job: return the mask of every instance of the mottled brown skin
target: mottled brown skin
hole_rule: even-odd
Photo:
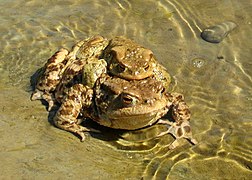
[[[50,111],[54,105],[56,101],[60,103],[62,99],[63,99],[68,88],[81,81],[83,68],[88,64],[93,63],[97,64],[101,64],[100,59],[104,49],[108,44],[108,40],[101,36],[97,35],[78,42],[77,44],[73,46],[70,52],[63,48],[52,56],[44,66],[44,71],[42,75],[37,82],[36,88],[34,92],[32,93],[31,100],[43,99],[48,102],[48,110]],[[94,73],[97,77],[102,73],[105,73],[106,69],[104,64],[103,70],[99,70],[100,74],[95,73],[96,69],[89,73],[91,79]],[[106,62],[103,59],[102,64]]]
[[[35,91],[33,92],[31,96],[31,100],[34,100],[43,99],[48,102],[49,106],[48,109],[49,111],[52,107],[54,103],[54,98],[52,94],[52,93],[56,88],[60,81],[65,68],[68,61],[66,58],[68,52],[67,50],[62,48],[51,57],[47,62],[44,67],[43,77],[42,75],[37,82]]]
[[[60,128],[74,133],[80,136],[83,141],[85,138],[85,132],[91,131],[80,124],[83,119],[90,118],[100,124],[111,128],[120,129],[133,130],[149,126],[155,123],[164,124],[168,126],[168,130],[159,136],[170,133],[177,139],[168,147],[172,149],[179,145],[177,140],[184,137],[194,144],[198,143],[192,136],[191,129],[189,124],[190,116],[190,112],[181,94],[168,92],[168,88],[171,80],[170,76],[164,67],[157,62],[153,55],[152,51],[140,46],[131,40],[121,37],[117,37],[109,41],[101,36],[94,36],[76,44],[69,53],[66,49],[62,49],[53,56],[47,63],[44,68],[45,69],[37,84],[36,89],[32,95],[31,99],[45,99],[49,104],[49,111],[56,100],[61,105],[54,118],[55,125]],[[171,109],[174,122],[160,119]]]
[[[91,105],[92,100],[93,96],[93,90],[90,88],[81,84],[75,84],[75,85],[71,87],[60,107],[56,114],[55,119],[54,117],[54,122],[56,126],[67,131],[69,131],[79,135],[84,141],[85,137],[85,132],[89,131],[90,130],[85,127],[79,125],[82,121],[82,119],[77,119],[83,108],[83,107],[87,107]]]
[[[99,64],[105,64],[102,68],[104,69],[97,75],[96,80],[99,76],[99,75],[106,72],[106,67],[107,65],[105,61],[100,59],[104,49],[108,44],[108,40],[104,38],[101,36],[94,36],[92,37],[79,42],[73,47],[71,52],[70,55],[71,56],[73,60],[70,64],[66,69],[59,84],[56,89],[55,95],[58,102],[60,102],[65,95],[66,91],[68,91],[68,88],[72,86],[77,83],[82,81],[83,68],[87,66],[92,63]],[[91,79],[97,71],[100,71],[100,69],[93,68],[92,72],[89,72],[90,76],[88,77]],[[86,85],[92,86],[94,86],[90,84]]]

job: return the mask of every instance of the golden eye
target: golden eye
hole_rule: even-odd
[[[128,96],[122,96],[122,99],[125,104],[131,104],[133,102],[133,98],[132,98]]]
[[[132,106],[136,104],[138,100],[138,98],[130,94],[126,93],[122,93],[121,95],[121,99],[124,105],[128,106]]]

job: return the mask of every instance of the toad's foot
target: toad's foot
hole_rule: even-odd
[[[178,140],[182,138],[184,138],[188,140],[188,141],[194,145],[198,143],[196,139],[193,138],[190,126],[189,121],[185,121],[183,122],[179,125],[175,123],[170,122],[165,120],[160,119],[158,122],[158,124],[164,124],[169,126],[168,130],[159,134],[158,137],[168,134],[172,134],[170,135],[174,136],[175,140],[169,145],[169,149],[175,149],[179,144]]]
[[[80,125],[79,125],[81,122],[81,120],[70,118],[72,117],[61,116],[57,116],[54,118],[54,122],[56,126],[64,130],[71,132],[80,136],[82,142],[83,141],[84,141],[86,136],[85,133],[91,131],[91,130],[87,128]]]
[[[50,111],[51,111],[51,110],[54,105],[54,99],[51,93],[50,95],[48,92],[44,92],[37,89],[32,93],[30,100],[31,99],[32,101],[36,100],[40,100],[41,99],[45,100],[48,104],[48,109],[46,110]]]

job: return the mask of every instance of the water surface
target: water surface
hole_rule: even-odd
[[[119,0],[111,1],[74,1],[70,0],[58,1],[19,0],[13,1],[1,0],[1,23],[0,30],[1,36],[0,53],[0,135],[1,142],[0,151],[0,162],[1,168],[0,179],[78,179],[209,179],[249,179],[252,175],[252,70],[251,55],[252,49],[252,33],[251,26],[252,8],[250,0],[239,1],[231,0],[217,1],[198,0],[184,1],[180,0],[140,1]],[[167,147],[172,138],[168,135],[158,138],[154,137],[165,128],[157,125],[143,130],[131,132],[121,132],[108,129],[103,130],[104,134],[91,134],[83,144],[73,134],[57,129],[52,125],[46,108],[39,101],[31,102],[29,98],[31,93],[30,78],[37,69],[43,66],[47,59],[61,47],[69,48],[79,40],[96,34],[100,34],[108,38],[120,35],[133,39],[137,42],[153,50],[157,58],[168,70],[176,82],[173,90],[184,94],[192,113],[191,124],[195,138],[200,142],[194,147],[185,140],[181,140],[181,146],[170,152]],[[239,26],[233,31],[219,44],[213,44],[206,42],[200,38],[200,33],[204,28],[226,21],[233,21]]]

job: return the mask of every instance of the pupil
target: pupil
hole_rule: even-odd
[[[132,101],[132,99],[128,97],[123,97],[123,101],[127,103],[131,103]]]

